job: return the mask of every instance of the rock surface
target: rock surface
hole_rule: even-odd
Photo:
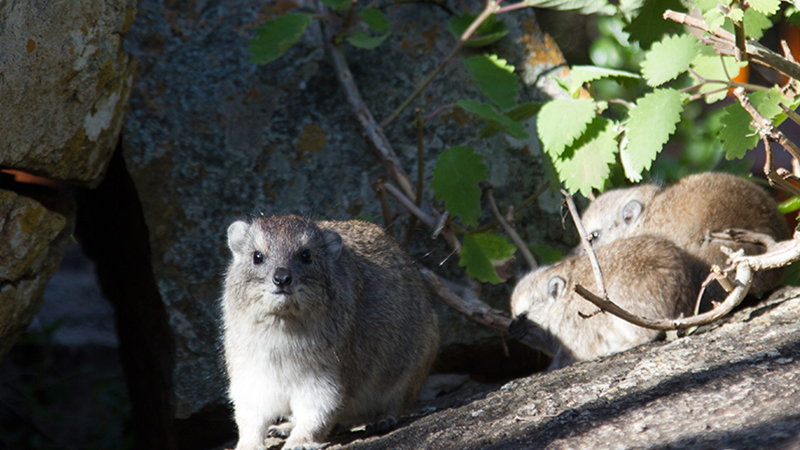
[[[672,342],[655,342],[612,356],[578,364],[546,374],[539,374],[510,382],[500,387],[487,386],[489,393],[472,387],[417,407],[415,413],[437,409],[424,417],[413,416],[401,420],[400,428],[384,436],[364,438],[358,434],[336,436],[331,449],[363,450],[382,449],[482,449],[501,450],[524,449],[620,449],[625,448],[672,449],[800,449],[800,349],[800,288],[791,288],[755,306],[746,308],[707,330]]]
[[[60,213],[49,210],[39,202],[31,198],[20,195],[12,191],[0,189],[0,362],[37,313],[43,300],[43,294],[47,281],[57,270],[63,256],[62,246],[71,232],[74,219],[74,211]]]
[[[386,172],[364,137],[338,83],[317,23],[280,59],[261,68],[249,63],[248,41],[258,25],[296,5],[292,3],[237,0],[224,2],[144,0],[138,6],[137,18],[125,42],[126,50],[137,57],[144,71],[134,90],[122,140],[126,163],[137,189],[150,235],[153,270],[175,340],[175,381],[176,418],[187,418],[212,405],[224,405],[224,382],[219,363],[217,304],[224,271],[229,255],[224,234],[228,225],[243,214],[296,212],[319,218],[342,219],[382,216],[371,184]],[[448,15],[435,5],[394,6],[387,10],[393,34],[377,51],[367,51],[346,47],[346,56],[364,99],[379,119],[387,116],[448,53],[455,43],[445,26]],[[517,204],[544,183],[544,170],[531,120],[531,140],[519,141],[499,135],[484,141],[475,136],[483,124],[458,109],[450,109],[435,117],[426,131],[426,178],[429,182],[437,155],[451,144],[471,145],[484,156],[497,197],[502,204]],[[531,13],[510,15],[505,24],[513,31],[497,49],[519,67],[531,84],[547,81],[541,70],[563,63],[553,42],[548,49]],[[503,355],[500,336],[439,305],[444,350],[453,349],[450,367],[474,372],[476,344],[487,354]],[[481,99],[463,64],[450,64],[416,104],[427,114],[462,97]],[[557,197],[547,192],[538,203],[522,212],[523,236],[531,243],[569,241],[561,226]],[[416,165],[416,137],[410,124],[413,107],[386,131],[406,170]],[[445,248],[419,232],[410,245],[412,256],[431,266],[448,261],[439,271],[461,274],[456,261]],[[485,300],[507,309],[509,286],[486,288]],[[522,94],[522,100],[547,97],[532,86]]]
[[[0,166],[37,174],[50,178],[88,185],[99,183],[118,139],[133,83],[134,60],[123,51],[121,37],[132,24],[135,14],[135,0],[11,0],[0,3],[0,42],[4,43],[0,56],[0,98],[4,98],[0,116]]]

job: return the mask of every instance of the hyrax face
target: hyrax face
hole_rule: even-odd
[[[249,308],[258,315],[301,315],[309,310],[325,308],[325,281],[329,272],[328,267],[335,262],[341,253],[343,245],[341,236],[333,230],[321,230],[314,224],[297,216],[259,218],[251,224],[241,221],[233,223],[228,229],[228,243],[233,253],[233,260],[228,272],[228,288],[233,295],[229,296],[229,301],[237,302],[237,309]]]
[[[533,320],[543,328],[549,331],[559,330],[558,323],[564,315],[565,299],[565,293],[570,281],[567,275],[568,271],[561,269],[561,262],[552,266],[542,267],[525,276],[518,284],[512,293],[511,302],[512,315],[516,317],[525,312],[529,320]]]

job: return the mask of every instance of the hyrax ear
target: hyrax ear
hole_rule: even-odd
[[[333,230],[324,230],[322,233],[326,250],[331,260],[336,260],[340,256],[343,245],[342,239],[339,233]]]
[[[246,237],[249,226],[246,222],[238,221],[230,225],[227,231],[228,237],[228,244],[231,250],[235,253],[243,253],[245,250]]]
[[[558,276],[553,276],[548,282],[548,299],[552,301],[556,301],[560,297],[564,290],[566,283],[564,279]]]
[[[641,203],[636,200],[631,200],[624,206],[621,213],[623,222],[627,225],[630,225],[637,220],[641,213],[643,208]]]

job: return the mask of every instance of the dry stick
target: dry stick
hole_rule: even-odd
[[[515,244],[527,262],[530,270],[534,270],[538,268],[538,264],[525,243],[514,229],[502,216],[496,204],[492,192],[492,188],[486,190],[486,195],[491,209],[497,220]]]
[[[436,226],[436,222],[434,219],[419,208],[411,201],[396,187],[390,183],[386,182],[383,186],[386,191],[394,197],[400,204],[406,208],[415,216],[427,226],[433,230]]]
[[[529,205],[539,197],[549,186],[550,182],[546,181],[537,191],[511,210],[510,217],[506,220],[510,221],[514,219],[515,215]],[[495,220],[495,221],[474,229],[473,232],[478,233],[484,232],[488,230],[494,229],[499,225],[499,222]]]
[[[385,189],[383,180],[379,179],[376,183],[376,189],[381,206],[384,221],[386,230],[389,231],[393,224],[389,208]],[[394,234],[392,229],[392,234]]]
[[[781,102],[778,103],[780,104],[778,104],[787,116],[792,119],[795,123],[800,124],[800,115],[798,114],[794,111],[789,108]]]
[[[735,35],[721,28],[711,31],[704,21],[685,14],[667,10],[663,15],[664,19],[693,27],[712,34],[701,39],[704,43],[712,45],[718,53],[734,57],[736,53]],[[790,61],[753,40],[748,40],[745,47],[748,60],[755,62],[778,71],[794,79],[800,79],[800,64]]]
[[[476,299],[470,301],[466,301],[447,287],[435,273],[424,267],[418,266],[420,271],[439,297],[445,300],[447,304],[455,309],[474,322],[502,332],[507,333],[511,320],[504,312],[490,307],[484,303]]]
[[[575,286],[575,291],[580,295],[600,308],[638,326],[664,331],[682,329],[708,324],[713,322],[732,311],[744,298],[749,290],[752,281],[753,271],[747,260],[736,265],[736,276],[735,280],[736,286],[732,292],[728,294],[724,302],[712,310],[705,313],[687,318],[669,319],[648,319],[639,317],[626,311],[610,301],[602,299],[579,284]]]
[[[590,260],[594,275],[597,288],[600,292],[603,299],[608,299],[608,296],[601,269],[597,260],[596,255],[589,240],[588,235],[583,226],[571,195],[565,190],[561,188],[561,192],[565,199],[573,220],[581,238],[581,243]]]
[[[418,151],[417,158],[417,180],[415,204],[416,208],[421,208],[422,194],[424,187],[424,121],[423,121],[420,108],[415,108]],[[417,224],[417,219],[416,215],[412,215],[410,220],[406,237],[409,240]]]

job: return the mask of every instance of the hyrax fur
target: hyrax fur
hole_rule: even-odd
[[[764,245],[753,243],[740,243],[712,238],[711,233],[722,232],[728,229],[740,229],[765,234],[777,241],[791,238],[791,233],[774,200],[758,186],[744,179],[725,173],[704,173],[685,177],[675,184],[664,188],[654,184],[646,184],[630,188],[613,190],[599,196],[587,209],[582,216],[582,221],[595,246],[605,245],[621,237],[648,234],[666,237],[708,265],[726,266],[727,256],[719,250],[722,245],[735,250],[744,249],[746,254],[752,255],[764,253],[767,249]],[[775,286],[780,279],[781,273],[778,269],[756,273],[752,287],[754,291],[766,290]]]
[[[420,274],[392,238],[376,225],[358,221],[312,221],[296,216],[258,217],[251,222],[236,221],[228,229],[228,244],[234,255],[227,272],[222,302],[224,354],[239,435],[237,450],[263,449],[266,436],[288,436],[284,449],[320,449],[335,424],[370,423],[381,432],[394,425],[397,414],[416,400],[438,350],[438,323]],[[287,423],[273,425],[283,418]]]
[[[576,283],[594,291],[595,283],[589,258],[585,255],[572,255],[551,266],[539,268],[525,276],[514,289],[511,299],[511,310],[515,317],[531,321],[546,331],[558,344],[554,345],[554,358],[549,370],[560,368],[576,362],[622,351],[655,339],[660,332],[632,324],[609,313],[597,313],[599,309],[574,291]],[[597,250],[597,258],[602,269],[609,298],[619,306],[638,316],[651,319],[674,318],[689,314],[692,310],[699,286],[694,276],[696,260],[667,239],[650,236],[638,236],[616,240]]]

